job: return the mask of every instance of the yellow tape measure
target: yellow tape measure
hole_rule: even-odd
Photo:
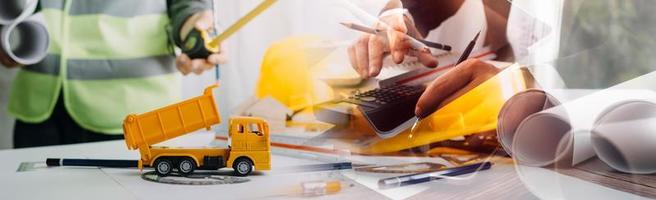
[[[205,58],[214,53],[218,53],[220,49],[220,44],[239,30],[253,19],[272,6],[278,0],[265,0],[225,30],[224,32],[214,38],[213,31],[209,30],[201,30],[193,29],[185,39],[181,50],[191,58]]]

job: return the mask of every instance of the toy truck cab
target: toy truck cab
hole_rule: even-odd
[[[228,131],[230,150],[228,158],[227,166],[232,166],[237,175],[247,175],[253,170],[268,170],[271,168],[270,161],[270,144],[269,127],[265,120],[259,118],[245,117],[235,117],[230,120]]]

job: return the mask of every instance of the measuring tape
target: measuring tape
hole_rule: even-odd
[[[256,7],[225,30],[224,32],[217,36],[213,30],[200,30],[194,29],[188,34],[183,43],[182,47],[182,51],[192,59],[201,58],[205,58],[214,53],[218,53],[220,50],[220,44],[256,17],[266,10],[272,5],[278,1],[276,0],[265,0]]]

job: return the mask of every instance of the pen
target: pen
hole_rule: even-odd
[[[451,46],[432,42],[421,39],[415,38],[408,35],[404,35],[410,42],[412,49],[416,50],[421,51],[430,47],[447,51],[449,51],[453,48]],[[383,30],[375,29],[361,25],[352,23],[347,23],[343,22],[339,24],[341,24],[351,29],[367,33],[381,36],[386,38],[387,36],[385,32]]]
[[[348,169],[352,169],[353,167],[352,163],[350,162],[340,162],[338,163],[317,164],[307,165],[295,166],[284,169],[286,170],[282,170],[280,171],[291,172],[305,172],[326,171],[339,170]]]
[[[455,65],[457,65],[464,61],[465,60],[469,57],[475,45],[476,41],[480,34],[480,31],[479,31],[474,38],[468,45],[463,53],[459,59],[456,63]]]
[[[100,159],[78,159],[56,158],[47,158],[46,163],[48,167],[61,166],[77,166],[96,167],[100,167],[123,168],[130,168],[138,166],[138,160],[122,160]]]
[[[215,79],[217,84],[221,83],[220,82],[220,73],[219,64],[216,64],[215,67]]]
[[[415,116],[414,118],[413,116],[414,122],[410,130],[411,130],[411,134],[415,133],[415,132],[420,120],[422,120],[419,117]]]
[[[486,170],[491,167],[492,163],[488,162],[480,162],[482,163],[471,164],[457,167],[449,168],[442,170],[431,172],[419,173],[388,178],[381,179],[377,182],[380,189],[386,189],[410,185],[427,182],[429,181],[443,179],[437,176],[456,176],[475,172],[481,170]]]

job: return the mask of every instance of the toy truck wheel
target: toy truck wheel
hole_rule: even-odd
[[[240,176],[246,176],[250,174],[250,173],[253,169],[253,165],[251,161],[249,159],[245,158],[239,158],[233,162],[233,167],[235,175]]]
[[[170,174],[172,170],[173,166],[171,160],[164,158],[160,158],[155,161],[155,169],[156,173],[160,176],[166,176]]]
[[[196,166],[195,161],[190,158],[186,157],[182,158],[181,158],[178,164],[178,171],[181,175],[186,176],[190,174],[195,170]]]

